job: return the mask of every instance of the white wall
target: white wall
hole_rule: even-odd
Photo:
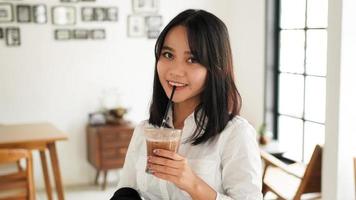
[[[356,134],[356,112],[356,92],[355,88],[356,82],[355,78],[356,70],[355,68],[356,62],[355,54],[356,50],[356,27],[354,22],[356,7],[356,2],[353,0],[347,0],[337,1],[329,0],[329,17],[328,40],[327,96],[326,107],[326,132],[324,150],[322,179],[323,199],[328,200],[334,200],[355,199],[354,173],[353,169],[352,156],[356,156]]]
[[[131,109],[126,118],[136,123],[146,118],[150,99],[153,74],[154,58],[153,49],[155,41],[141,38],[127,38],[126,33],[126,16],[132,12],[130,0],[123,1],[111,0],[97,0],[96,4],[105,6],[114,5],[119,6],[119,23],[108,23],[78,24],[68,28],[106,28],[108,38],[104,41],[69,41],[61,42],[53,40],[53,32],[56,26],[49,24],[44,25],[28,24],[0,24],[2,28],[12,25],[21,27],[22,43],[20,47],[10,48],[5,46],[4,40],[0,40],[0,123],[15,123],[45,121],[51,122],[70,136],[68,141],[58,143],[58,150],[63,181],[65,185],[81,184],[93,182],[95,172],[86,160],[85,128],[88,113],[99,109],[100,105],[99,99],[104,89],[113,88],[120,92],[120,102]],[[264,6],[262,2],[255,0],[251,1],[233,0],[220,1],[208,0],[180,0],[179,2],[171,0],[161,0],[160,11],[164,18],[164,25],[181,10],[188,8],[202,8],[214,13],[223,19],[227,23],[230,33],[237,72],[238,86],[243,96],[244,102],[243,115],[256,127],[262,123],[263,115],[263,70],[264,48]],[[43,181],[40,164],[36,152],[35,165],[36,187],[43,187]],[[59,1],[31,0],[24,0],[18,3],[45,3],[49,6],[57,5]],[[85,4],[72,3],[79,8]]]

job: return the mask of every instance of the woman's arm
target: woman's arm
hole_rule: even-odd
[[[259,150],[256,139],[256,133],[252,126],[245,121],[239,121],[230,133],[223,145],[222,156],[222,183],[225,194],[217,194],[217,200],[233,200],[231,199],[240,200],[262,200],[262,195],[261,191],[262,185],[262,175],[261,160]]]

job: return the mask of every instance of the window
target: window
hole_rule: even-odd
[[[323,144],[324,140],[326,68],[327,40],[327,0],[281,0],[277,1],[273,0],[267,0],[267,18],[266,71],[265,120],[269,128],[273,130],[274,135],[274,139],[278,139],[281,148],[286,149],[286,157],[299,161],[308,162],[316,144]]]

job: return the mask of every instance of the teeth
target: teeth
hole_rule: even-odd
[[[176,82],[168,81],[168,82],[170,85],[179,87],[186,86],[186,84]]]

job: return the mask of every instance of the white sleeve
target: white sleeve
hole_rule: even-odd
[[[136,162],[137,158],[136,145],[138,137],[138,134],[140,134],[140,125],[138,125],[135,129],[132,137],[126,154],[124,166],[123,167],[120,171],[120,177],[119,181],[118,188],[126,187],[137,188],[136,177]]]
[[[217,200],[262,200],[262,195],[261,191],[262,187],[262,171],[260,154],[256,139],[256,133],[253,127],[246,122],[242,122],[237,124],[233,129],[230,136],[226,140],[222,153],[222,184],[225,194],[217,193]]]

